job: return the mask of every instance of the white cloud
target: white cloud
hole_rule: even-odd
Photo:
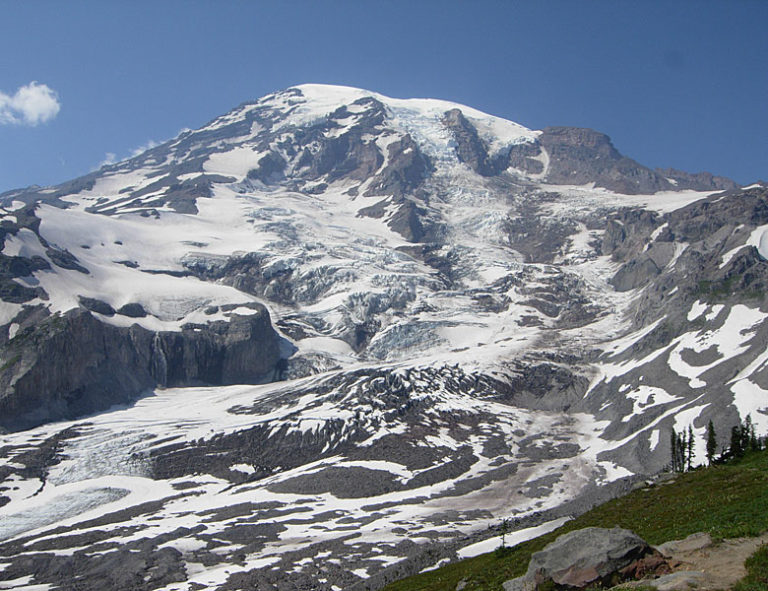
[[[57,93],[46,85],[35,81],[21,87],[11,96],[0,91],[0,124],[18,124],[34,126],[49,121],[57,115],[61,107]]]
[[[152,140],[148,140],[146,143],[131,150],[128,156],[120,157],[115,153],[111,152],[106,152],[103,160],[98,165],[99,168],[115,164],[124,160],[130,159],[140,155],[144,152],[160,145],[162,143]]]
[[[160,143],[153,140],[150,140],[143,145],[136,148],[132,150],[130,157],[131,158],[135,157],[148,150],[158,146]]]

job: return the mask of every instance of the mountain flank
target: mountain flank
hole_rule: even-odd
[[[620,153],[604,133],[565,126],[534,130],[456,103],[434,99],[398,99],[356,88],[304,84],[256,99],[130,159],[56,186],[20,189],[0,195],[0,533],[1,583],[85,589],[190,591],[240,589],[336,591],[378,585],[458,557],[505,517],[519,528],[554,526],[665,471],[678,444],[668,433],[687,433],[687,463],[704,463],[708,425],[723,435],[750,417],[758,432],[768,432],[768,187],[760,182],[744,187],[713,174],[650,169]],[[663,540],[642,530],[652,545]],[[667,540],[689,534],[670,530]]]

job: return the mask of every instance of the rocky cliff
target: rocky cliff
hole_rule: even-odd
[[[138,395],[159,387],[202,385],[251,384],[274,379],[279,355],[278,338],[270,323],[269,316],[263,306],[254,306],[254,313],[204,325],[186,325],[179,331],[149,331],[138,325],[118,327],[101,322],[89,310],[77,309],[54,315],[19,329],[4,347],[5,362],[0,370],[0,387],[4,393],[0,401],[0,426],[8,430],[23,429],[53,420],[70,419],[105,410],[111,406],[132,402]]]

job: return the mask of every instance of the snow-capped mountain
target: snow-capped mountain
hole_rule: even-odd
[[[669,463],[669,430],[692,427],[700,436],[711,418],[722,433],[749,413],[761,432],[768,431],[766,379],[768,187],[743,187],[713,174],[649,169],[620,154],[603,134],[573,127],[532,130],[461,105],[432,99],[401,100],[346,87],[302,85],[247,104],[140,155],[60,186],[12,191],[1,196],[0,364],[0,554],[3,588],[226,589],[378,588],[389,580],[452,559],[502,518],[513,517],[518,528],[554,524]],[[696,457],[703,461],[703,436]]]

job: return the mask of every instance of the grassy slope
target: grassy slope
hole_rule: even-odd
[[[768,586],[768,546],[762,546],[745,563],[748,573],[735,587],[733,591],[764,591]]]
[[[467,581],[463,591],[486,590],[500,591],[504,581],[524,574],[531,554],[541,549],[563,533],[589,526],[610,527],[619,526],[632,530],[652,544],[683,538],[695,532],[708,531],[715,538],[754,536],[768,530],[768,452],[756,452],[748,455],[737,463],[697,470],[680,475],[675,481],[637,491],[599,506],[550,533],[515,547],[502,557],[493,552],[448,565],[442,568],[398,581],[387,586],[384,591],[454,591],[459,580]]]

